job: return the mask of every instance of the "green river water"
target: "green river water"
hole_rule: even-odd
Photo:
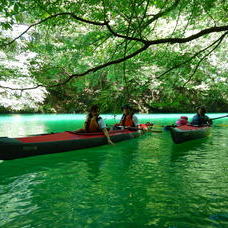
[[[155,133],[149,133],[138,138],[117,143],[113,146],[107,145],[86,149],[55,154],[38,156],[8,161],[0,161],[0,227],[9,228],[31,228],[35,227],[46,228],[80,228],[89,227],[93,228],[108,227],[118,228],[147,227],[192,228],[228,227],[228,133],[228,118],[214,121],[214,126],[211,134],[208,138],[192,141],[177,145],[172,142],[169,132]],[[16,137],[20,136],[77,129],[82,126],[85,116],[69,114],[70,115],[0,115],[0,136]],[[141,123],[151,121],[158,125],[172,124],[181,114],[152,114],[150,115],[138,115]],[[119,120],[120,116],[106,115],[101,115],[109,125]],[[223,114],[207,114],[212,118]]]

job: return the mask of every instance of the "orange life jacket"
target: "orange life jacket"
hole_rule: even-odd
[[[122,126],[126,126],[135,127],[135,125],[132,118],[134,116],[130,114],[128,115],[126,115],[124,114],[121,119],[120,124]]]
[[[96,118],[98,119],[93,119],[89,118],[86,123],[86,131],[89,132],[97,132],[101,131],[100,126],[99,128],[98,120],[102,118],[100,117]]]

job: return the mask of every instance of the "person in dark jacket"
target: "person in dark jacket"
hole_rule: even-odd
[[[212,123],[212,122],[208,116],[206,114],[206,108],[202,106],[201,106],[197,108],[197,114],[193,116],[193,118],[191,124],[195,126],[211,125]]]

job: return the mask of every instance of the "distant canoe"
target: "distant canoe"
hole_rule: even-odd
[[[175,127],[171,127],[170,130],[173,141],[178,144],[187,141],[202,138],[207,137],[210,133],[211,127],[209,126],[195,127],[197,126],[182,125],[184,126]]]

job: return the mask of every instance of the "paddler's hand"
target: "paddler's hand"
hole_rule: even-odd
[[[115,145],[109,138],[108,140],[108,144],[113,145]]]

